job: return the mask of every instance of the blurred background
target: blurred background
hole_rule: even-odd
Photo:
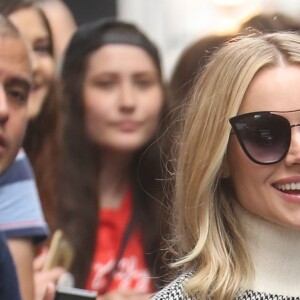
[[[229,33],[238,28],[240,24],[252,16],[261,12],[281,12],[300,19],[300,0],[193,0],[85,0],[64,0],[74,14],[77,24],[81,24],[93,20],[104,17],[116,17],[123,20],[135,22],[156,42],[160,49],[163,63],[165,77],[168,78],[172,71],[175,63],[181,52],[186,46],[196,39],[211,33]]]

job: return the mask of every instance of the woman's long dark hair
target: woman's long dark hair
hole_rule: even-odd
[[[54,218],[56,198],[55,178],[57,173],[58,141],[59,105],[59,96],[56,88],[57,84],[53,81],[40,112],[37,116],[29,121],[23,145],[26,153],[33,167],[43,210],[44,211],[46,220],[51,230],[54,226]],[[49,23],[45,14],[37,5],[40,0],[0,0],[0,13],[7,17],[11,14],[19,10],[26,8],[31,8],[37,11],[47,31],[50,38],[50,55],[53,56],[53,41],[52,34]]]
[[[98,181],[100,169],[99,148],[88,139],[85,128],[85,121],[82,95],[84,78],[86,71],[87,60],[92,53],[104,45],[117,43],[135,45],[144,49],[152,59],[160,75],[162,87],[163,88],[159,55],[156,46],[135,26],[128,23],[112,20],[107,20],[90,23],[80,27],[72,38],[66,52],[62,68],[63,123],[62,138],[63,142],[61,172],[59,180],[61,197],[58,208],[58,225],[65,233],[75,248],[75,258],[72,268],[72,272],[75,277],[76,286],[84,287],[90,268],[94,253],[99,219],[98,215],[99,207],[98,197],[99,197]],[[151,147],[146,146],[136,155],[132,163],[132,180],[134,187],[134,217],[142,233],[145,257],[152,275],[157,276],[161,268],[158,252],[161,238],[160,221],[166,219],[161,217],[163,210],[161,199],[162,190],[161,185],[159,146],[155,143]]]

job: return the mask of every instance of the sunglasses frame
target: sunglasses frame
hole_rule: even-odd
[[[239,143],[247,157],[252,161],[257,164],[262,165],[269,165],[277,163],[284,159],[284,158],[287,154],[289,150],[291,141],[291,128],[293,127],[300,126],[300,124],[291,125],[288,119],[277,113],[285,114],[283,113],[288,113],[300,111],[300,108],[299,110],[287,111],[260,111],[247,113],[235,116],[230,118],[229,121],[231,125],[233,130],[231,133],[236,135]],[[278,159],[266,162],[263,162],[258,160],[252,156],[246,147],[240,132],[238,128],[237,127],[237,121],[241,119],[247,118],[247,116],[252,117],[256,115],[263,116],[264,118],[269,117],[269,118],[275,116],[282,119],[286,124],[289,128],[289,133],[287,137],[287,143],[288,147],[287,148],[284,152]]]

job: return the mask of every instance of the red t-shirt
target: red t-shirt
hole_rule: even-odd
[[[133,199],[131,188],[125,196],[119,209],[103,209],[99,210],[100,222],[97,235],[97,242],[91,269],[87,282],[86,288],[92,290],[97,290],[100,295],[106,287],[108,274],[115,265],[116,256],[120,247],[121,242],[131,215]],[[126,247],[115,271],[110,285],[108,291],[117,290],[134,290],[147,293],[153,293],[154,289],[150,274],[147,268],[144,256],[144,252],[141,241],[141,234],[139,230],[135,229],[131,234],[128,240]]]

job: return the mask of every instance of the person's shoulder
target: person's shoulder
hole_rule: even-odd
[[[10,166],[0,177],[0,187],[2,188],[11,185],[15,186],[16,184],[21,183],[25,181],[32,180],[34,180],[34,176],[33,171],[27,156],[26,155],[23,149],[20,149],[14,161]]]
[[[178,277],[168,285],[160,291],[154,295],[151,299],[152,300],[194,300],[196,299],[189,295],[184,291],[184,282],[189,278],[192,276],[192,272],[187,272],[189,273],[185,273]]]

